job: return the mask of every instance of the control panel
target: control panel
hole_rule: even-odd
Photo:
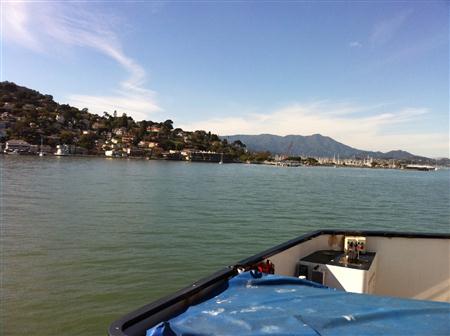
[[[358,254],[360,253],[364,254],[366,251],[366,237],[360,236],[346,236],[344,240],[344,252],[348,254],[349,253],[354,253]]]

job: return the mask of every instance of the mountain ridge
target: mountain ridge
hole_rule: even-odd
[[[241,134],[220,136],[230,142],[239,140],[246,144],[248,149],[254,151],[268,151],[274,154],[281,154],[291,156],[331,157],[338,156],[342,158],[361,157],[365,157],[370,156],[374,158],[404,160],[416,160],[423,161],[432,159],[413,154],[403,150],[392,150],[387,152],[363,150],[352,147],[337,141],[328,136],[317,133],[310,135],[290,135],[282,136],[266,133],[256,135],[251,135]]]

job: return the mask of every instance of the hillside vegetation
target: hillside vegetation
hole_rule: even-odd
[[[217,135],[203,130],[187,131],[174,127],[172,121],[156,122],[148,120],[136,121],[125,113],[111,112],[106,112],[101,116],[89,112],[87,108],[81,109],[65,104],[60,104],[54,101],[51,95],[42,94],[37,91],[8,82],[0,82],[0,126],[2,142],[13,139],[24,140],[33,145],[40,145],[41,141],[45,145],[53,147],[63,144],[78,148],[82,152],[93,154],[103,154],[105,150],[126,149],[140,155],[159,157],[165,152],[186,150],[207,151],[227,154],[234,159],[246,156],[245,145],[239,141],[228,143],[226,139],[221,140]]]

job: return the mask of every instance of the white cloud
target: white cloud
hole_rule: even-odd
[[[357,41],[352,41],[349,43],[349,47],[353,48],[357,48],[362,47],[362,46],[361,42]]]
[[[160,111],[161,109],[156,102],[154,92],[144,87],[146,75],[145,70],[133,59],[124,52],[117,35],[109,22],[116,21],[111,17],[102,17],[97,13],[89,12],[73,5],[64,4],[64,6],[53,3],[47,6],[42,3],[35,4],[22,2],[10,2],[4,4],[4,23],[5,39],[9,42],[15,43],[37,52],[50,53],[56,50],[58,45],[87,48],[95,50],[109,57],[118,63],[128,73],[128,78],[120,83],[118,89],[112,94],[101,96],[82,95],[76,94],[69,96],[69,103],[79,107],[87,107],[94,112],[101,113],[106,110],[117,110],[121,113],[125,112],[138,120],[148,118],[152,112]]]
[[[35,51],[42,51],[41,47],[38,43],[33,35],[28,32],[31,30],[29,17],[26,6],[27,3],[21,2],[2,3],[3,10],[2,21],[4,29],[4,33],[3,37],[8,40],[22,45]]]
[[[375,24],[370,37],[370,41],[372,45],[381,45],[386,43],[391,40],[406,21],[408,17],[412,14],[412,10],[407,10],[402,12],[401,12],[394,16],[381,21]]]
[[[122,93],[115,96],[100,96],[78,95],[74,95],[70,96],[70,104],[81,108],[88,107],[89,111],[101,114],[105,111],[112,112],[116,110],[118,111],[119,115],[125,112],[136,120],[142,120],[146,119],[149,120],[149,111],[158,111],[160,110],[159,106],[155,105],[152,101],[150,94],[140,95],[135,95],[124,93]],[[132,111],[132,114],[127,112]]]
[[[218,118],[181,125],[182,129],[206,129],[221,135],[246,134],[260,134],[267,133],[281,135],[297,134],[302,135],[308,135],[319,133],[333,138],[348,145],[361,149],[386,151],[400,149],[409,151],[416,154],[435,156],[449,156],[449,135],[445,133],[388,133],[387,129],[394,125],[397,129],[404,128],[412,123],[420,121],[421,117],[429,111],[424,108],[404,108],[397,111],[390,111],[380,105],[374,106],[359,106],[355,104],[335,104],[328,102],[319,102],[311,104],[295,104],[268,113],[258,114],[247,114],[235,117]],[[363,116],[355,111],[366,112]]]

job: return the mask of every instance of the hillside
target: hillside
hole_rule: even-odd
[[[171,151],[189,150],[194,151],[207,151],[227,154],[228,158],[236,159],[245,154],[245,147],[241,142],[229,143],[208,131],[186,131],[179,128],[174,128],[172,120],[162,122],[146,121],[136,121],[125,113],[112,111],[101,116],[90,113],[87,108],[81,109],[65,104],[60,104],[54,101],[52,96],[9,82],[0,82],[0,141],[5,142],[9,140],[23,140],[32,145],[47,148],[50,154],[57,145],[63,146],[72,153],[103,155],[110,151],[112,156],[132,155],[136,156],[161,157]]]
[[[246,144],[248,149],[254,151],[269,151],[275,154],[282,154],[290,156],[319,157],[328,157],[339,156],[342,158],[361,157],[359,158],[370,156],[374,158],[402,160],[427,161],[430,159],[409,153],[405,151],[397,150],[384,153],[362,150],[354,148],[339,142],[329,137],[318,134],[307,136],[296,135],[280,136],[268,134],[262,134],[258,135],[241,135],[221,136],[231,142],[239,140]]]

